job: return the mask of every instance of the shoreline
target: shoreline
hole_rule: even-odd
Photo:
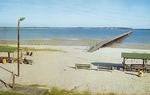
[[[64,39],[52,39],[48,40],[21,40],[20,43],[22,45],[61,45],[68,46],[66,45],[72,46],[70,45],[81,46],[88,46],[93,44],[97,42],[100,42],[100,40],[96,40],[84,39],[74,39],[70,40]],[[0,44],[3,45],[11,45],[9,44],[14,45],[17,43],[17,40],[0,40]]]
[[[22,40],[20,41],[20,45],[33,45],[37,46],[41,45],[54,46],[88,46],[86,47],[90,46],[89,47],[95,44],[100,42],[100,40],[96,40],[84,39],[74,39],[70,40],[64,39],[52,39],[48,40]],[[150,44],[140,43],[115,43],[112,45],[107,47],[116,48],[120,48],[135,49],[143,49],[150,50]],[[17,41],[15,40],[0,40],[0,45],[17,45]]]

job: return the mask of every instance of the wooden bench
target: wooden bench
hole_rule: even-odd
[[[125,68],[123,69],[127,71],[132,71],[131,65],[128,65],[126,64],[122,66],[121,66],[120,70],[121,69]]]
[[[77,64],[76,62],[75,67],[75,69],[87,69],[91,70],[91,64]]]
[[[137,70],[135,71],[141,70],[145,70],[145,66],[144,68],[143,64],[131,64],[131,70]]]
[[[145,66],[146,72],[150,72],[150,65],[147,65]]]
[[[112,66],[97,66],[97,69],[98,71],[103,70],[114,70],[114,67]]]

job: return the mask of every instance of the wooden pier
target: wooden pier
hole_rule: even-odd
[[[96,44],[92,46],[86,51],[91,52],[98,50],[98,49],[109,45],[112,44],[117,41],[122,39],[126,37],[132,33],[130,30],[129,32],[127,32],[116,37],[113,37],[113,38],[102,41],[101,42]]]

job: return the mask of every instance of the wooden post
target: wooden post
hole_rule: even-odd
[[[18,52],[17,57],[18,69],[18,76],[20,76],[20,67],[19,56],[20,44],[20,18],[18,21],[18,43],[17,54]]]
[[[123,71],[125,71],[125,58],[123,58],[123,63],[122,61],[123,67]]]
[[[143,68],[145,64],[144,65],[145,61],[144,63],[145,60],[143,58]]]
[[[8,58],[10,58],[10,52],[8,50]]]
[[[143,70],[145,73],[146,69],[146,61],[147,60],[143,59]]]
[[[13,71],[12,76],[13,74],[12,83],[12,88],[14,91],[15,87],[15,75]]]

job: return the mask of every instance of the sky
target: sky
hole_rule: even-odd
[[[0,0],[0,27],[17,27],[18,20],[21,16],[26,18],[25,20],[21,22],[21,26],[26,27],[125,27],[145,29],[150,29],[150,0]]]

